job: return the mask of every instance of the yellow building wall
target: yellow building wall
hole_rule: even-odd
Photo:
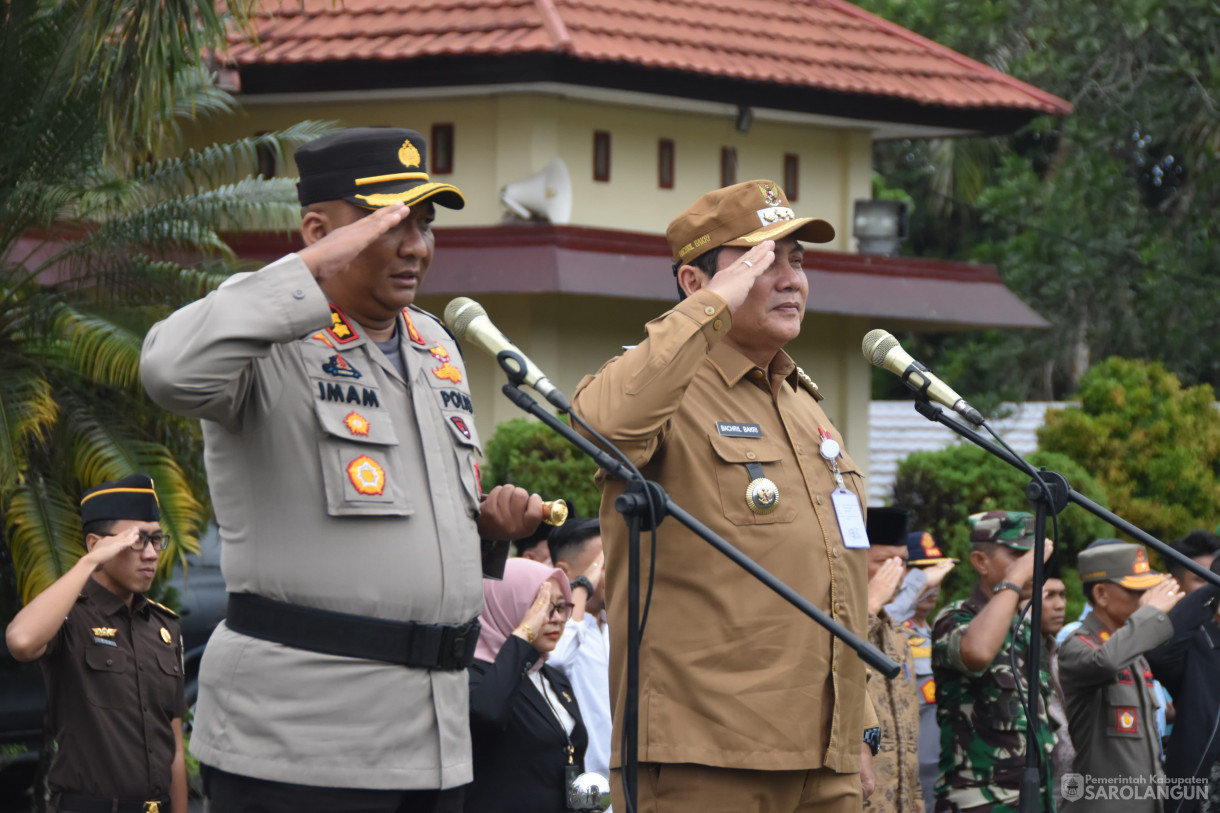
[[[739,181],[767,177],[782,183],[784,153],[800,156],[800,194],[793,206],[798,214],[822,216],[836,225],[837,239],[824,248],[854,251],[850,222],[853,200],[871,196],[871,139],[867,131],[755,120],[747,133],[738,132],[731,117],[606,104],[539,93],[450,98],[383,100],[353,97],[352,101],[316,103],[262,103],[250,99],[238,114],[209,122],[188,139],[193,144],[225,141],[310,120],[333,120],[343,126],[388,125],[412,127],[429,137],[433,123],[455,125],[454,173],[442,177],[463,189],[468,204],[462,211],[439,210],[438,227],[468,227],[501,223],[506,212],[499,200],[499,188],[542,169],[553,156],[561,156],[571,173],[573,188],[572,225],[662,234],[668,222],[698,196],[720,185],[720,148],[737,148]],[[529,296],[479,296],[490,317],[569,395],[581,378],[642,337],[645,323],[665,311],[672,303],[560,295]],[[869,368],[859,352],[861,338],[872,326],[866,320],[810,314],[789,352],[821,387],[827,413],[845,435],[849,452],[867,471]],[[506,379],[492,359],[471,348],[467,354],[478,426],[485,442],[499,422],[523,415],[499,390]],[[597,129],[611,132],[611,181],[592,180],[593,134]],[[657,141],[663,137],[675,142],[675,184],[672,191],[658,188]],[[443,312],[446,300],[425,295],[418,304],[436,314]],[[295,175],[295,167],[287,166],[279,174]]]
[[[506,94],[446,99],[376,100],[318,104],[263,104],[251,100],[240,114],[210,123],[191,138],[194,143],[230,140],[312,119],[334,121],[344,126],[391,125],[413,127],[428,137],[435,123],[454,125],[454,173],[440,176],[461,188],[468,202],[465,210],[441,213],[437,225],[466,227],[502,223],[507,211],[498,199],[501,187],[541,171],[552,157],[561,156],[569,170],[573,188],[572,225],[662,234],[669,221],[701,194],[720,185],[720,154],[723,146],[737,149],[739,181],[765,177],[782,183],[785,152],[800,156],[799,198],[793,205],[798,214],[825,217],[836,226],[838,236],[827,248],[848,251],[855,249],[849,233],[853,199],[870,196],[871,139],[867,130],[835,129],[755,119],[747,134],[736,131],[731,117],[631,107],[537,94]],[[593,133],[599,130],[611,133],[611,181],[593,181]],[[658,141],[664,137],[675,142],[674,189],[660,189],[658,182]],[[295,175],[295,166],[281,168],[282,175]]]

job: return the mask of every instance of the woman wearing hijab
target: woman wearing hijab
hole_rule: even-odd
[[[507,561],[502,581],[484,580],[484,609],[480,619],[482,628],[470,674],[470,706],[475,778],[466,795],[465,810],[469,813],[547,813],[567,810],[566,789],[570,780],[582,772],[587,735],[572,687],[562,673],[544,663],[561,636],[572,607],[570,587],[563,571],[518,557]]]

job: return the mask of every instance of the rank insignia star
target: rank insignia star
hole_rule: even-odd
[[[343,422],[353,436],[368,436],[371,425],[367,418],[352,410],[345,418]]]
[[[331,308],[332,324],[327,330],[334,340],[341,344],[345,344],[359,338],[358,335],[340,311],[332,305]]]
[[[357,492],[363,495],[381,495],[384,491],[386,479],[385,472],[379,464],[368,456],[363,455],[349,462],[346,469],[350,480]]]
[[[440,367],[433,368],[431,373],[440,379],[449,381],[454,384],[459,384],[462,380],[462,375],[460,371],[450,363],[450,358],[446,349],[442,346],[438,346],[430,349],[430,353],[438,360],[442,362]]]
[[[360,378],[363,375],[357,370],[340,354],[335,354],[330,357],[327,362],[322,364],[323,371],[333,376],[342,377]]]

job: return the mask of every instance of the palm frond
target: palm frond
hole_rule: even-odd
[[[68,362],[87,379],[95,383],[126,389],[136,388],[139,380],[139,356],[143,338],[100,316],[90,315],[64,304],[56,314],[54,329],[64,343]]]
[[[335,129],[335,122],[304,121],[281,130],[249,137],[222,144],[213,144],[201,149],[188,149],[180,155],[145,164],[135,169],[131,175],[132,180],[158,190],[161,197],[173,197],[188,194],[199,189],[240,180],[257,173],[260,151],[270,151],[278,166],[282,165],[295,148]]]
[[[29,464],[25,450],[28,443],[45,438],[57,420],[59,407],[52,395],[50,383],[33,368],[9,368],[2,371],[6,386],[0,392],[0,503],[24,482]]]
[[[159,563],[159,570],[163,575],[172,570],[173,563],[198,550],[198,539],[206,524],[207,518],[203,505],[194,497],[186,475],[170,451],[163,445],[132,434],[127,427],[94,412],[80,399],[69,396],[64,406],[65,430],[69,438],[68,450],[76,479],[86,488],[104,481],[119,479],[135,472],[141,472],[153,477],[161,504],[162,524],[173,538],[169,552]]]
[[[58,483],[38,477],[30,479],[16,487],[12,496],[4,506],[4,532],[13,561],[23,601],[27,603],[70,569],[84,552],[80,517],[76,500],[62,491]]]

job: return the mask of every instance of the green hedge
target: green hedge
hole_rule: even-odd
[[[590,459],[542,423],[525,418],[517,418],[499,424],[486,446],[486,465],[482,472],[484,491],[498,484],[511,483],[541,495],[546,499],[563,498],[581,516],[596,517],[600,506],[600,494],[594,482],[597,467]]]
[[[961,559],[961,564],[949,576],[942,591],[941,604],[968,596],[976,580],[968,561],[970,549],[966,519],[972,513],[996,509],[1033,511],[1024,494],[1030,478],[976,446],[958,443],[939,451],[913,453],[900,463],[893,491],[893,504],[911,511],[910,529],[929,531],[946,554]],[[1056,541],[1058,563],[1069,588],[1069,619],[1078,613],[1083,603],[1075,573],[1075,554],[1096,538],[1116,535],[1109,526],[1077,506],[1069,506],[1059,517],[1059,535]],[[1032,464],[1062,473],[1076,491],[1101,504],[1106,504],[1106,492],[1080,465],[1061,454],[1038,451],[1028,457]],[[1054,533],[1048,517],[1048,537]]]

